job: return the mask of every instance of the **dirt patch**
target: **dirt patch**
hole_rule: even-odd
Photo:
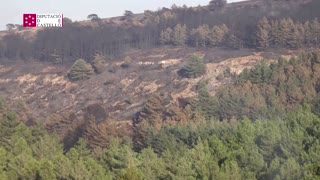
[[[175,65],[181,63],[182,58],[178,59],[168,59],[160,61],[158,64],[161,65],[162,68],[167,68],[167,67]]]
[[[48,73],[53,72],[56,68],[57,67],[50,66],[49,67],[45,67],[41,72],[42,73]]]
[[[166,56],[168,54],[158,54],[154,55],[150,55],[146,57],[149,59],[150,58],[162,58]]]
[[[125,78],[121,80],[120,82],[124,87],[126,90],[129,85],[130,87],[130,84],[132,84],[134,80],[129,78]]]
[[[0,73],[6,73],[12,70],[14,68],[10,67],[5,67],[4,65],[0,65]]]
[[[43,81],[45,84],[58,85],[65,85],[68,81],[63,76],[59,76],[55,74],[51,75],[45,75],[44,79],[43,77]]]
[[[141,90],[143,92],[149,93],[153,93],[156,92],[159,86],[157,85],[156,81],[154,81],[150,83],[148,82],[142,82],[138,87],[137,85],[136,90]]]
[[[33,83],[38,79],[38,77],[31,74],[27,74],[22,76],[21,76],[17,78],[17,80],[19,84],[28,83],[28,84]]]

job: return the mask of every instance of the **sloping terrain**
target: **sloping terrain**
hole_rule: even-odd
[[[130,120],[136,112],[140,110],[149,95],[156,92],[162,95],[166,100],[167,104],[173,103],[179,98],[187,98],[196,96],[196,86],[200,80],[209,80],[210,93],[214,94],[220,85],[228,82],[228,79],[222,78],[216,78],[220,75],[229,67],[232,73],[238,74],[245,68],[250,68],[265,57],[270,60],[276,59],[282,54],[289,54],[293,52],[279,52],[275,53],[267,52],[263,53],[250,50],[227,51],[222,49],[201,50],[189,48],[159,48],[145,51],[132,51],[126,55],[131,59],[129,63],[122,59],[118,59],[109,61],[105,64],[103,73],[93,76],[88,80],[77,82],[70,82],[66,76],[71,66],[53,65],[46,63],[34,62],[30,63],[18,62],[4,64],[0,66],[0,95],[6,97],[13,104],[20,102],[24,102],[29,108],[29,116],[44,121],[52,114],[62,114],[68,112],[74,112],[81,118],[87,107],[91,105],[98,104],[103,108],[109,119],[122,120]],[[205,59],[207,68],[207,73],[202,77],[191,79],[180,77],[177,72],[185,65],[187,60],[193,54],[197,54]],[[123,66],[124,62],[128,66]]]

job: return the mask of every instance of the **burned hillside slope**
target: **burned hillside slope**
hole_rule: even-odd
[[[90,105],[98,104],[100,109],[99,113],[94,112],[90,113],[93,115],[97,114],[99,121],[107,119],[124,120],[128,120],[132,119],[135,113],[141,109],[143,104],[150,94],[157,93],[162,95],[165,100],[167,105],[176,102],[178,98],[186,98],[195,97],[197,92],[196,87],[200,80],[209,80],[210,93],[214,94],[218,87],[222,84],[228,81],[221,76],[226,69],[230,69],[231,72],[237,74],[246,67],[251,67],[268,54],[275,54],[272,58],[276,59],[279,54],[275,53],[256,53],[250,50],[228,51],[220,49],[200,50],[189,48],[163,48],[146,51],[135,51],[127,54],[125,58],[109,61],[105,63],[101,74],[93,75],[87,80],[75,82],[70,81],[67,77],[70,67],[66,66],[35,62],[31,63],[24,63],[22,62],[11,64],[10,63],[1,65],[0,76],[0,95],[6,97],[11,104],[19,102],[25,103],[28,108],[29,115],[42,121],[46,121],[51,114],[62,114],[68,112],[73,112],[78,116],[82,118]],[[196,78],[186,78],[179,76],[178,72],[186,63],[189,57],[194,54],[203,57],[206,63],[207,71],[203,76]]]

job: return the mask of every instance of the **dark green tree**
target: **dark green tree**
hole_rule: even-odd
[[[187,64],[184,68],[180,70],[182,76],[190,78],[196,78],[200,76],[201,76],[206,73],[206,66],[203,59],[200,57],[196,55],[192,55],[189,60]]]
[[[90,64],[87,64],[84,59],[79,59],[75,61],[75,62],[72,66],[68,75],[70,79],[70,80],[75,81],[89,79],[90,75],[94,74],[93,73],[93,69]]]

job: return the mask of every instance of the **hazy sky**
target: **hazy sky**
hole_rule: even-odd
[[[87,15],[93,13],[98,14],[99,17],[103,18],[107,17],[120,16],[124,13],[125,10],[130,10],[134,13],[140,13],[146,10],[156,10],[160,7],[171,7],[172,4],[182,5],[185,4],[188,6],[207,5],[210,0],[108,0],[42,0],[1,0],[0,13],[0,30],[4,30],[6,24],[10,23],[17,24],[22,24],[22,14],[27,13],[60,13],[64,14],[64,17],[68,17],[74,20],[82,20],[86,19]],[[229,3],[234,2],[240,1],[242,0],[228,0]]]

